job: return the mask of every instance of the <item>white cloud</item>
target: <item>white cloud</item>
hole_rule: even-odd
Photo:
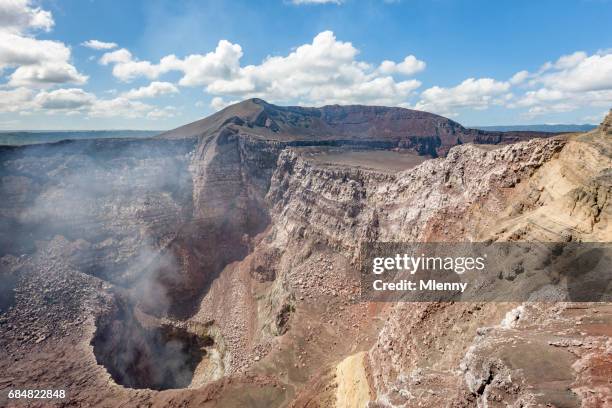
[[[577,51],[572,54],[568,55],[561,56],[558,60],[554,65],[554,68],[559,69],[567,69],[572,68],[579,64],[587,58],[587,54],[582,51]]]
[[[227,97],[233,100],[251,97],[259,97],[275,102],[299,102],[313,104],[348,103],[362,103],[396,105],[404,103],[414,90],[420,86],[420,82],[413,79],[396,81],[391,74],[411,75],[424,69],[425,63],[410,55],[400,62],[384,61],[379,67],[357,60],[358,50],[349,42],[338,41],[332,31],[324,31],[317,35],[310,44],[301,45],[286,56],[269,56],[259,64],[242,66],[240,62],[243,52],[241,46],[221,39],[215,50],[203,55],[195,54],[181,59],[173,55],[166,56],[157,63],[137,60],[128,50],[122,49],[104,54],[100,60],[103,65],[113,65],[113,74],[122,81],[127,81],[140,77],[154,79],[171,71],[179,71],[183,74],[178,84],[182,86],[203,86],[206,92],[223,100]],[[214,106],[222,106],[218,101]]]
[[[141,118],[156,119],[172,117],[178,113],[175,107],[167,106],[162,108],[138,101],[128,99],[122,96],[110,99],[96,99],[85,111],[88,117],[99,118],[110,118],[114,117],[125,118]]]
[[[70,110],[72,111],[82,109],[93,105],[96,100],[95,95],[86,92],[81,89],[75,88],[64,89],[66,88],[49,91],[42,91],[38,93],[34,99],[35,106],[41,109],[52,110]]]
[[[0,90],[0,113],[11,112],[17,112],[22,111],[29,108],[33,92],[29,89],[21,87],[23,88],[19,88],[10,90]]]
[[[566,103],[557,103],[553,104],[534,106],[529,109],[525,115],[526,117],[531,118],[538,116],[554,113],[562,113],[571,111],[576,109],[576,106]]]
[[[176,108],[172,106],[165,106],[167,107],[160,108],[156,108],[149,112],[146,117],[149,119],[153,119],[153,120],[169,118],[176,116],[177,112]]]
[[[317,104],[344,103],[363,103],[396,105],[405,101],[413,90],[421,84],[415,80],[397,82],[391,77],[378,72],[368,63],[356,60],[359,51],[349,42],[338,41],[332,31],[324,31],[316,36],[311,43],[302,45],[286,56],[269,57],[259,65],[244,66],[235,77],[228,79],[220,79],[208,85],[207,91],[212,94],[237,96],[242,98],[254,96],[281,102],[296,100]]]
[[[590,56],[581,50],[562,56],[555,61],[544,63],[534,74],[524,70],[516,73],[507,81],[499,81],[489,78],[475,79],[471,78],[452,88],[432,87],[422,92],[420,101],[416,104],[416,108],[451,116],[459,108],[484,109],[494,105],[504,106],[513,109],[524,109],[522,115],[529,118],[545,115],[569,112],[582,108],[605,107],[612,105],[612,52],[601,50]],[[512,87],[520,85],[521,92],[516,96],[510,92]]]
[[[122,96],[110,99],[96,99],[86,111],[88,117],[99,118],[110,118],[114,117],[127,118],[136,118],[159,119],[172,117],[177,115],[177,109],[171,106],[161,107],[129,99]]]
[[[454,112],[454,110],[462,108],[470,108],[480,110],[485,109],[493,105],[501,105],[511,97],[509,91],[511,86],[509,82],[502,82],[489,78],[468,78],[458,85],[451,88],[445,88],[437,86],[429,88],[422,92],[421,99],[416,106],[417,109],[434,112],[447,115]]]
[[[183,86],[194,86],[207,85],[221,78],[232,78],[236,76],[240,69],[240,59],[243,55],[241,46],[222,39],[218,44],[214,52],[207,53],[206,55],[191,55],[187,57],[182,61],[173,56],[161,61],[161,65],[183,71],[184,75],[178,83]]]
[[[29,66],[49,62],[66,62],[70,57],[70,50],[63,43],[49,40],[38,40],[34,38],[20,36],[18,35],[0,32],[0,68],[4,68],[12,66]]]
[[[344,88],[338,85],[332,86],[321,86],[311,91],[310,96],[316,105],[331,104],[351,104],[358,103],[374,105],[399,105],[409,97],[409,95],[422,84],[416,80],[410,80],[398,82],[394,81],[391,77],[378,77],[367,81],[354,83],[349,87]]]
[[[129,81],[135,78],[144,76],[150,79],[155,79],[165,73],[172,71],[180,71],[184,74],[179,83],[183,86],[197,86],[206,85],[219,78],[229,78],[240,69],[239,61],[242,56],[242,50],[240,46],[221,39],[214,51],[203,55],[196,54],[188,56],[182,60],[173,55],[169,55],[161,59],[157,65],[147,61],[140,61],[134,58],[128,50],[122,49],[103,54],[99,62],[104,65],[113,64],[113,75],[123,81]]]
[[[509,81],[512,85],[517,85],[522,83],[526,80],[527,80],[529,76],[529,72],[525,70],[522,70],[513,75]]]
[[[53,27],[53,19],[51,13],[31,6],[30,1],[20,0],[5,0],[0,3],[0,73],[9,68],[15,69],[9,76],[7,85],[11,87],[31,86],[36,87],[47,87],[55,84],[70,83],[81,84],[87,81],[87,77],[77,71],[70,61],[71,53],[69,48],[61,42],[49,40],[40,40],[30,35],[30,31],[38,29],[49,30]]]
[[[126,49],[123,48],[118,50],[110,52],[103,54],[99,61],[103,65],[107,65],[115,63],[126,63],[132,61],[132,54]]]
[[[179,93],[178,87],[200,87],[211,97],[210,108],[217,110],[244,98],[259,97],[277,103],[311,105],[360,103],[375,105],[413,106],[415,93],[422,83],[412,77],[426,68],[426,63],[411,54],[398,61],[389,60],[366,62],[359,58],[359,51],[351,42],[338,40],[332,31],[321,32],[309,42],[298,46],[285,54],[270,56],[255,64],[242,65],[243,51],[241,45],[222,40],[209,53],[188,55],[181,58],[171,54],[156,61],[140,60],[125,48],[117,49],[117,44],[93,39],[81,43],[85,47],[105,51],[98,61],[103,65],[110,66],[115,77],[124,82],[147,77],[152,83],[104,97],[111,99],[101,99],[77,87],[56,88],[65,84],[83,85],[89,79],[72,64],[70,47],[59,41],[38,39],[36,33],[53,29],[54,22],[52,14],[26,0],[0,0],[0,74],[5,75],[5,83],[0,86],[0,112],[59,112],[63,114],[81,114],[93,117],[134,117],[158,119],[176,116],[177,110],[173,107],[160,107],[137,100]],[[521,114],[530,117],[567,112],[587,107],[600,109],[612,105],[612,50],[601,50],[591,55],[579,50],[546,63],[535,72],[519,71],[509,79],[469,78],[451,87],[431,86],[420,94],[415,108],[452,116],[462,109],[480,110],[495,106],[519,109]],[[180,73],[176,83],[164,82],[163,76],[172,72]],[[298,0],[297,3],[342,3],[342,1],[316,0]]]
[[[16,34],[20,34],[29,30],[41,29],[45,31],[49,31],[53,27],[54,23],[51,13],[38,7],[33,7],[31,1],[27,0],[4,0],[0,2],[0,30],[4,32],[8,32]]]
[[[219,97],[213,97],[210,103],[210,107],[214,110],[217,111],[222,109],[227,106],[228,106],[228,103],[223,100],[223,98]]]
[[[543,102],[547,102],[556,101],[563,99],[564,95],[561,91],[548,89],[546,88],[542,88],[535,91],[529,91],[524,94],[518,101],[510,105],[510,107],[529,107],[537,105]]]
[[[153,98],[168,94],[177,93],[179,92],[177,87],[173,84],[168,82],[161,82],[155,81],[146,86],[131,90],[122,94],[122,96],[128,99],[134,99]]]
[[[220,97],[213,97],[210,103],[210,107],[215,111],[218,111],[228,106],[236,103],[240,101],[237,100],[229,101],[222,100],[224,99]]]
[[[531,117],[553,113],[567,112],[586,107],[612,106],[612,53],[601,49],[599,52],[590,56],[583,51],[579,51],[560,57],[557,61],[545,63],[536,73],[530,74],[523,71],[515,76],[521,74],[524,79],[528,78],[527,87],[532,89],[527,91],[516,101],[507,106],[511,108],[528,108],[526,115]]]
[[[155,109],[155,107],[138,101],[134,101],[123,97],[117,97],[117,98],[105,100],[97,100],[91,107],[88,113],[89,117],[113,117],[134,118],[143,117],[148,113]]]
[[[603,122],[604,118],[608,115],[608,111],[603,111],[592,115],[588,115],[581,118],[585,123],[599,124],[599,123]]]
[[[110,118],[114,117],[125,118],[138,118],[157,119],[173,117],[177,115],[177,109],[171,106],[159,107],[128,99],[122,96],[109,99],[99,99],[93,94],[78,88],[63,88],[52,90],[41,90],[36,94],[30,89],[24,87],[5,91],[0,89],[0,113],[15,112],[22,114],[42,113],[51,114],[56,114],[60,113],[67,116],[80,115],[96,118]]]
[[[612,54],[602,55],[593,55],[587,58],[585,53],[576,53],[569,56],[561,57],[555,65],[555,70],[541,75],[534,81],[551,88],[573,92],[582,92],[606,90],[612,89]]]
[[[393,74],[397,73],[409,76],[424,70],[426,66],[426,63],[417,59],[414,55],[408,55],[401,63],[396,63],[392,61],[386,60],[382,62],[379,68],[380,72],[384,74]]]
[[[113,42],[105,42],[93,39],[81,43],[82,46],[96,50],[107,50],[115,48],[119,45]]]
[[[41,63],[19,67],[10,75],[9,86],[22,86],[43,87],[66,83],[83,84],[87,81],[88,77],[79,73],[73,65],[62,61],[51,62]]]
[[[580,98],[583,106],[602,107],[608,107],[612,106],[612,90],[604,90],[600,91],[593,91],[587,92],[582,94]]]
[[[141,61],[134,59],[131,52],[123,48],[118,50],[106,53],[100,58],[101,65],[113,65],[113,75],[122,81],[127,82],[139,77],[146,77],[150,79],[155,79],[163,74],[173,70],[180,70],[182,62],[172,55],[162,58],[159,64],[153,64],[148,61]]]
[[[45,113],[60,113],[68,116],[82,114],[92,117],[142,117],[155,118],[168,117],[176,114],[173,107],[160,108],[130,99],[151,97],[177,92],[177,87],[169,83],[155,82],[147,86],[129,91],[124,95],[110,99],[99,99],[93,94],[78,88],[53,88],[66,83],[84,84],[89,77],[79,72],[71,62],[71,49],[60,41],[38,39],[35,34],[37,30],[50,31],[54,24],[52,13],[33,6],[29,0],[0,0],[0,74],[6,74],[7,82],[0,87],[0,112],[20,112],[20,114]],[[132,60],[129,51],[123,49],[106,56],[107,63],[115,63]],[[118,45],[95,40],[83,42],[84,46],[95,49],[112,49]]]

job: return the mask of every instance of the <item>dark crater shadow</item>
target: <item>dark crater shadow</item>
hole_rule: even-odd
[[[213,346],[214,342],[211,337],[195,335],[182,328],[166,324],[158,325],[145,325],[138,320],[127,306],[123,304],[113,316],[102,316],[98,319],[96,332],[91,342],[97,362],[105,367],[115,382],[128,388],[161,390],[185,388],[190,385],[196,368],[206,354],[205,347]]]

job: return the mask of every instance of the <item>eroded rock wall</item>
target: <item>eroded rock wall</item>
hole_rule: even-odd
[[[20,255],[34,252],[38,242],[51,240],[58,234],[71,241],[78,242],[81,248],[79,257],[74,260],[80,270],[125,286],[134,279],[143,265],[135,261],[139,256],[147,258],[149,249],[162,248],[176,237],[180,226],[191,217],[192,207],[191,193],[192,183],[188,168],[195,145],[194,141],[147,141],[107,140],[65,142],[29,147],[1,148],[0,193],[4,199],[0,202],[0,251],[4,254]]]
[[[502,205],[504,190],[513,187],[549,160],[563,148],[564,141],[551,139],[526,142],[489,151],[473,145],[458,146],[452,149],[446,158],[427,161],[412,169],[394,174],[386,174],[373,171],[318,166],[290,149],[280,155],[277,169],[273,177],[268,197],[279,236],[317,239],[350,255],[364,241],[401,241],[408,242],[434,238],[440,240],[471,237],[465,229],[458,232],[450,217],[462,218],[464,213],[478,203],[484,205],[492,212]],[[461,226],[469,227],[469,220],[462,220]]]
[[[73,317],[88,322],[84,333],[67,334],[79,347],[79,373],[70,373],[70,357],[65,350],[61,369],[85,406],[103,395],[121,403],[194,404],[198,401],[229,401],[236,392],[278,405],[331,406],[372,399],[373,406],[455,405],[472,407],[494,398],[527,404],[536,392],[526,391],[534,383],[542,395],[554,395],[560,387],[537,383],[538,371],[518,373],[527,362],[490,354],[516,346],[528,353],[530,336],[539,331],[538,350],[555,347],[564,351],[537,354],[562,360],[559,367],[573,367],[580,375],[549,380],[575,390],[571,398],[553,400],[570,406],[584,400],[605,401],[606,383],[593,367],[607,364],[599,316],[611,314],[606,308],[579,313],[591,325],[583,331],[594,338],[579,344],[574,331],[559,341],[551,338],[577,321],[570,307],[530,309],[523,315],[518,304],[370,304],[359,299],[359,275],[354,262],[364,241],[554,240],[610,240],[608,222],[610,214],[609,143],[598,134],[569,138],[541,139],[504,146],[454,146],[445,158],[433,159],[400,173],[380,172],[357,167],[322,165],[301,152],[310,141],[265,139],[255,127],[270,136],[306,121],[319,121],[321,113],[286,110],[281,113],[259,109],[245,120],[217,121],[220,129],[173,140],[81,142],[1,151],[1,242],[10,290],[19,295],[0,306],[11,308],[8,318],[19,322],[17,336],[31,326],[28,319],[47,302],[47,285],[33,291],[28,282],[38,282],[53,270],[69,270],[87,290],[76,291],[89,305],[63,317],[60,335],[46,328],[39,347],[37,335],[20,344],[18,337],[6,337],[13,351],[25,343],[31,351],[49,344],[59,345]],[[112,332],[112,325],[135,331],[144,351],[155,349],[166,331],[149,342],[140,317],[148,315],[169,316],[169,327],[212,327],[220,345],[216,358],[195,368],[197,389],[158,393],[108,387],[109,377],[91,355],[90,340]],[[367,120],[360,113],[327,109],[325,123],[347,122],[341,132],[360,131],[365,138],[370,127],[352,119]],[[18,364],[2,360],[2,368],[22,372],[34,364],[24,351]],[[369,110],[383,126],[391,126],[397,111]],[[136,385],[165,388],[165,380],[144,381],[136,374]],[[70,294],[73,280],[62,277],[51,282]],[[112,350],[113,342],[97,343],[98,350]],[[55,382],[60,374],[51,371],[43,377]],[[28,303],[25,293],[36,293],[36,300]],[[200,373],[214,365],[215,375]],[[123,299],[119,310],[115,293]],[[87,375],[87,385],[76,386]]]
[[[281,154],[268,196],[272,210],[272,245],[281,248],[312,246],[302,263],[317,256],[323,246],[341,254],[350,262],[355,259],[360,244],[369,240],[392,241],[475,241],[480,240],[609,241],[610,157],[607,150],[597,147],[602,141],[600,134],[583,138],[537,140],[491,149],[470,145],[453,147],[446,158],[428,161],[410,170],[392,175],[362,170],[318,166],[295,151],[287,150]],[[371,383],[377,394],[376,399],[381,406],[411,406],[420,402],[436,406],[455,403],[461,406],[473,406],[489,398],[526,403],[549,400],[571,404],[581,400],[575,395],[566,399],[555,396],[558,389],[547,385],[536,385],[544,397],[534,397],[534,393],[524,391],[528,383],[537,384],[535,377],[521,377],[493,358],[487,360],[491,370],[482,380],[482,385],[470,385],[470,375],[481,378],[466,361],[474,360],[474,353],[485,353],[478,345],[492,328],[499,326],[507,313],[520,306],[513,303],[433,304],[397,304],[383,312],[387,321],[368,355]],[[532,312],[542,320],[540,328],[526,329],[548,331],[550,308],[535,306]],[[511,327],[501,326],[502,338],[512,332]],[[332,264],[331,271],[345,271],[337,264]],[[334,283],[324,290],[333,293]],[[549,358],[542,354],[542,364]],[[281,272],[277,280],[286,279]],[[513,383],[506,376],[517,378]],[[577,378],[570,372],[567,377]],[[605,397],[600,394],[594,401]]]

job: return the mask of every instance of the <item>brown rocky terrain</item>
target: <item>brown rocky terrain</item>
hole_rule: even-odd
[[[290,146],[310,146],[314,145],[341,146],[353,145],[386,148],[398,148],[413,149],[423,155],[433,155],[446,154],[451,147],[463,143],[474,143],[489,144],[510,143],[533,138],[551,136],[543,132],[520,131],[502,132],[468,129],[449,119],[427,112],[398,108],[355,105],[351,106],[332,105],[319,108],[310,108],[294,106],[284,107],[273,105],[259,99],[250,99],[239,104],[233,105],[209,117],[162,134],[160,138],[178,139],[199,136],[210,136],[223,128],[264,139],[285,142]]]
[[[94,140],[0,149],[0,275],[0,345],[5,351],[0,359],[0,405],[60,406],[351,407],[390,407],[605,406],[612,403],[612,309],[609,303],[515,302],[374,303],[361,298],[357,261],[364,242],[439,242],[486,241],[611,242],[612,147],[610,115],[595,132],[572,135],[488,132],[467,129],[443,117],[404,109],[360,106],[311,108],[279,107],[251,99],[199,121],[148,140]],[[8,389],[65,389],[68,397],[61,401],[7,400]]]

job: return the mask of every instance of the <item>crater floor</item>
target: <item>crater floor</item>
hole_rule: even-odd
[[[433,406],[473,407],[532,406],[602,407],[612,403],[610,336],[612,312],[608,303],[568,302],[370,302],[361,298],[358,262],[361,245],[368,242],[445,242],[483,241],[611,242],[612,148],[608,125],[586,134],[539,138],[474,131],[435,115],[400,109],[364,107],[284,108],[253,99],[154,139],[85,141],[0,149],[0,349],[0,389],[66,389],[64,401],[8,401],[6,392],[0,393],[0,405],[59,406],[348,407]]]

